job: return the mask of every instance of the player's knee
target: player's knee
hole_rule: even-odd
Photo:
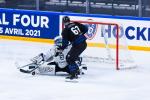
[[[68,58],[67,56],[66,60],[69,65],[70,63],[71,65],[72,61],[69,56]]]
[[[82,61],[82,57],[73,57],[69,55],[67,55],[66,58],[67,63],[70,64],[75,63],[81,65]]]

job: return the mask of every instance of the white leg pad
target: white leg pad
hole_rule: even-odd
[[[40,69],[38,69],[40,74],[44,74],[55,75],[55,65],[48,65],[48,63],[47,63],[43,64],[43,65],[38,68]]]

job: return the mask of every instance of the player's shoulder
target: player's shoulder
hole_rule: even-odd
[[[80,25],[82,24],[78,22],[74,22],[74,24],[79,25]]]
[[[66,26],[64,30],[64,31],[68,31],[67,30],[72,28],[73,27],[77,26],[82,27],[82,23],[81,25],[79,22],[72,22],[67,25]]]
[[[79,25],[81,23],[77,22],[72,22],[67,25],[70,26]]]

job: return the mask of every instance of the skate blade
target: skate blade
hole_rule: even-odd
[[[78,79],[65,79],[65,82],[78,83],[79,82]]]

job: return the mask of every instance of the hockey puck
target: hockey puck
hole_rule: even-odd
[[[33,74],[31,75],[35,75],[35,71],[31,73]]]

